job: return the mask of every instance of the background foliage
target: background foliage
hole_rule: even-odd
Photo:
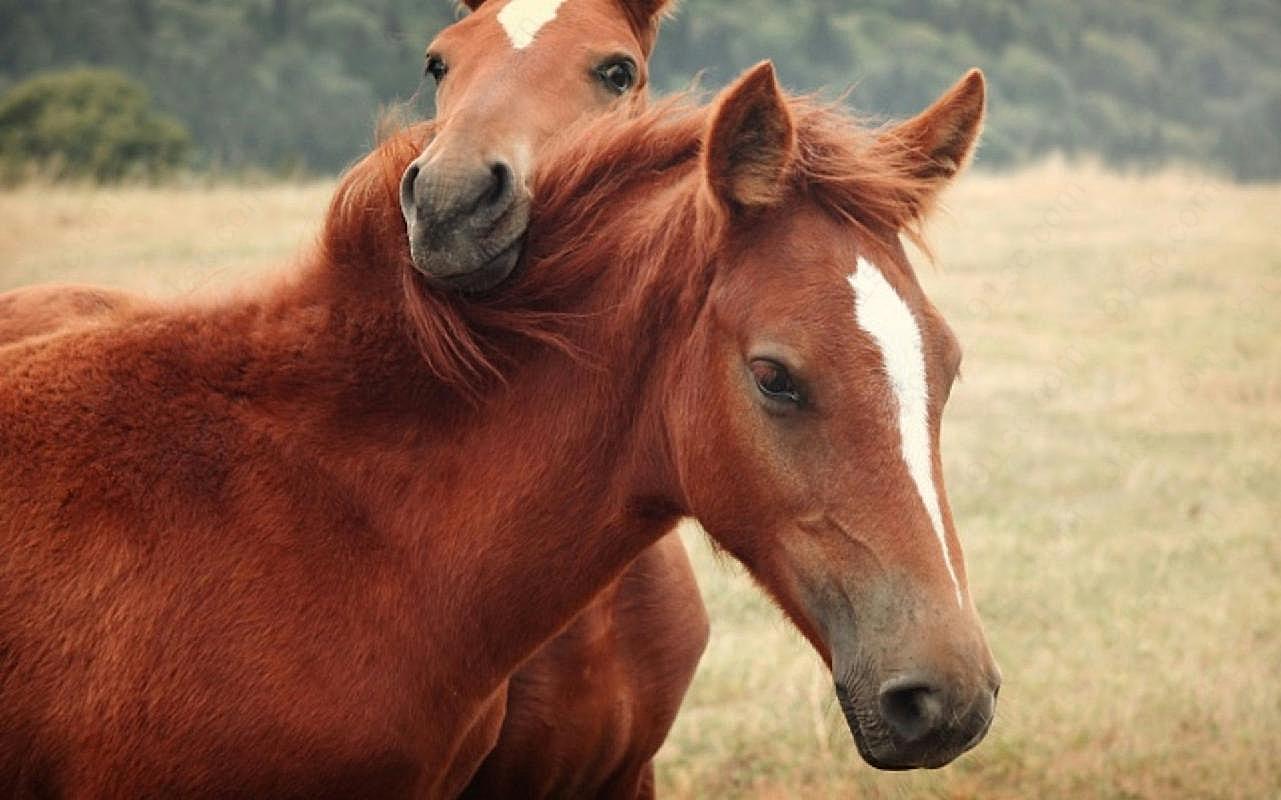
[[[859,108],[897,117],[917,111],[970,66],[982,66],[992,80],[991,117],[981,162],[992,167],[1016,164],[1056,151],[1097,156],[1112,166],[1149,167],[1175,161],[1203,163],[1242,180],[1281,178],[1281,4],[1273,0],[894,0],[686,0],[665,29],[655,59],[656,82],[661,89],[680,88],[705,68],[704,86],[718,86],[761,57],[774,58],[792,89],[854,90],[849,100]],[[183,122],[194,134],[197,166],[339,169],[368,146],[378,106],[416,92],[424,44],[456,14],[451,0],[102,0],[92,2],[0,0],[0,91],[38,71],[80,65],[111,66],[145,83],[160,108]]]
[[[58,178],[88,178],[103,182],[116,180],[131,175],[158,176],[181,164],[190,146],[190,135],[177,121],[153,111],[147,92],[135,82],[112,70],[82,68],[59,72],[43,73],[20,84],[0,98],[0,181],[21,179],[31,172]]]

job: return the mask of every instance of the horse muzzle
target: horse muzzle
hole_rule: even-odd
[[[530,195],[507,162],[498,161],[467,169],[445,164],[423,164],[421,158],[409,166],[402,178],[400,190],[402,213],[406,222],[412,262],[417,270],[435,285],[462,292],[481,292],[494,288],[510,277],[519,262],[530,214]]]
[[[946,765],[982,741],[994,720],[996,699],[999,692],[999,677],[975,687],[953,685],[924,671],[914,670],[890,676],[869,692],[864,688],[868,683],[858,680],[838,681],[835,691],[860,754],[869,765],[882,770],[933,769]]]

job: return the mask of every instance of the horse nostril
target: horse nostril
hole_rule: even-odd
[[[400,197],[402,210],[406,212],[415,206],[416,202],[416,196],[415,187],[417,179],[420,173],[420,168],[416,160],[409,165],[402,177],[400,188]]]
[[[492,186],[486,201],[488,205],[495,206],[505,205],[504,201],[508,198],[513,189],[514,181],[512,171],[509,165],[503,161],[497,161],[491,165]]]
[[[943,704],[939,690],[917,676],[905,676],[889,680],[880,688],[879,701],[882,717],[898,739],[906,743],[916,742],[934,732],[943,719]]]

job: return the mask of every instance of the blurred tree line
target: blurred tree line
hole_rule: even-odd
[[[144,88],[117,71],[106,69],[75,68],[63,71],[41,72],[0,97],[0,184],[19,182],[34,175],[59,179],[86,178],[104,182],[130,177],[156,178],[182,165],[190,148],[190,135],[180,123],[155,111]]]
[[[1054,151],[1099,157],[1117,167],[1150,167],[1174,161],[1202,162],[1243,180],[1281,178],[1281,3],[1276,0],[810,0],[683,0],[676,18],[667,22],[653,64],[659,90],[683,89],[702,70],[704,88],[717,87],[763,57],[773,58],[790,88],[839,93],[853,86],[848,102],[879,115],[902,116],[917,112],[970,66],[983,66],[992,82],[991,115],[980,160],[992,166],[1014,165]],[[142,82],[160,111],[181,121],[192,134],[196,167],[337,170],[368,147],[378,106],[412,96],[418,88],[423,48],[437,30],[457,18],[452,0],[93,0],[0,0],[0,93],[39,71],[76,66],[111,67]]]

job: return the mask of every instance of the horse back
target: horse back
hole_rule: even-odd
[[[143,305],[143,301],[123,291],[82,285],[64,284],[51,284],[18,288],[0,294],[0,346],[31,337],[46,335],[78,326],[118,318]]]

